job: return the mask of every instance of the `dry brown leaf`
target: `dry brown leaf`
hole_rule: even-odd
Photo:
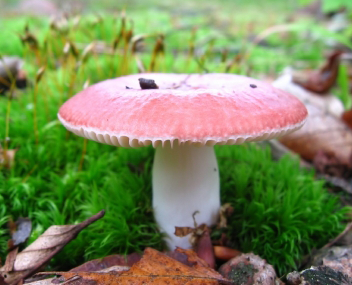
[[[228,261],[230,259],[240,255],[243,252],[238,251],[238,250],[223,246],[214,246],[214,252],[216,259]]]
[[[295,152],[300,154],[304,159],[311,160],[317,155],[318,151],[322,151],[326,153],[333,153],[340,163],[349,165],[350,161],[350,157],[352,150],[352,132],[347,125],[337,118],[323,111],[314,105],[306,104],[309,115],[305,124],[301,129],[297,131],[282,137],[280,140],[283,144]]]
[[[67,284],[125,284],[233,284],[232,282],[226,279],[213,269],[206,267],[203,261],[191,250],[181,250],[181,252],[186,253],[190,260],[192,260],[195,264],[192,268],[179,262],[151,248],[147,248],[141,260],[133,265],[129,271],[119,272],[98,273],[80,272],[54,272],[40,273],[43,274],[54,274],[63,276],[65,279]]]
[[[229,217],[233,214],[234,210],[230,203],[225,203],[225,204],[221,206],[220,211],[220,215],[218,225],[217,223],[217,228],[226,228],[227,226],[227,221],[228,217]]]
[[[179,237],[184,237],[190,234],[189,240],[194,250],[197,252],[198,256],[205,260],[208,265],[212,268],[215,268],[215,258],[212,243],[210,236],[210,229],[204,224],[202,224],[199,227],[195,221],[195,228],[187,227],[175,227],[175,235]]]
[[[350,110],[343,113],[342,115],[342,119],[352,130],[352,109],[350,109]]]
[[[79,232],[92,223],[104,216],[105,212],[102,211],[79,224],[74,225],[52,226],[45,231],[41,236],[21,252],[17,254],[16,258],[13,263],[13,270],[11,271],[5,270],[9,267],[0,267],[0,275],[4,277],[5,282],[9,284],[16,284],[25,278],[31,275],[40,269],[45,264],[68,243],[77,236]]]
[[[10,168],[14,165],[16,152],[19,150],[17,149],[9,149],[5,152],[3,148],[2,149],[0,145],[0,165],[4,165],[6,168]]]
[[[194,232],[194,228],[190,227],[175,227],[175,232],[174,234],[179,237],[184,237]]]
[[[215,268],[215,258],[214,251],[210,235],[210,232],[207,228],[197,240],[196,247],[196,251],[197,255],[207,263],[210,268]]]
[[[10,89],[11,83],[14,79],[15,80],[15,84],[17,88],[25,88],[27,85],[27,76],[25,71],[21,69],[23,65],[23,61],[20,58],[16,57],[1,57],[0,55],[0,94],[1,94]]]
[[[340,60],[340,57],[343,51],[335,51],[328,57],[327,61],[321,69],[312,71],[299,73],[293,76],[293,82],[298,84],[310,91],[321,94],[327,92],[335,83],[337,78]]]
[[[105,258],[96,259],[89,261],[81,265],[70,270],[70,272],[90,272],[97,271],[108,268],[112,266],[131,266],[137,262],[141,259],[141,255],[137,253],[133,253],[131,254],[126,256],[122,255],[112,255],[104,257]]]
[[[3,270],[6,271],[12,271],[13,269],[14,263],[16,259],[18,252],[18,247],[16,247],[10,251],[7,255],[5,263],[3,267]]]
[[[313,159],[313,163],[318,172],[329,175],[333,177],[346,178],[352,177],[352,165],[341,163],[336,157],[334,153],[327,153],[323,151],[319,150]]]

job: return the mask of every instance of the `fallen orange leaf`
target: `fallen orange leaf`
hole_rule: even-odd
[[[93,272],[53,272],[39,273],[47,275],[52,274],[59,275],[65,278],[65,284],[71,282],[74,284],[122,284],[233,284],[231,281],[223,277],[216,271],[208,267],[206,263],[197,256],[195,252],[191,250],[177,249],[178,252],[184,253],[188,256],[189,262],[194,263],[192,267],[188,266],[173,259],[158,251],[151,248],[146,248],[142,259],[131,267],[129,271],[115,271],[103,273]],[[33,285],[40,283],[29,283]]]

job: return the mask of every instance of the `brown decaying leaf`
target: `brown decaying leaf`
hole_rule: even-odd
[[[198,239],[197,242],[196,247],[196,251],[197,255],[207,263],[210,268],[215,268],[215,258],[214,251],[212,243],[210,236],[210,232],[207,228]]]
[[[17,88],[24,88],[28,85],[27,84],[26,72],[25,71],[21,69],[23,62],[20,58],[16,57],[1,57],[0,55],[0,94],[1,94],[10,89],[12,81],[14,80]]]
[[[179,237],[184,237],[194,232],[194,228],[190,227],[175,227],[175,232],[174,234]]]
[[[220,211],[220,216],[219,221],[217,225],[217,228],[226,228],[227,226],[227,218],[231,216],[233,214],[234,210],[230,203],[225,203],[225,204],[221,206]]]
[[[104,257],[105,258],[96,259],[89,261],[81,265],[70,270],[70,272],[90,272],[97,271],[108,268],[112,266],[130,266],[130,267],[141,259],[143,257],[139,254],[137,253],[133,253],[126,256],[122,255],[112,255]]]
[[[210,236],[210,229],[204,224],[202,224],[199,227],[195,221],[195,228],[187,227],[175,227],[175,235],[179,237],[184,237],[190,234],[189,240],[192,245],[193,249],[197,252],[198,256],[205,260],[210,268],[215,268],[215,258],[212,243]]]
[[[196,253],[190,250],[177,249],[184,253],[189,257],[189,261],[192,261],[196,264],[192,267],[185,265],[151,248],[146,248],[142,259],[131,267],[130,271],[101,273],[73,272],[52,272],[40,273],[43,274],[54,274],[63,276],[67,280],[73,281],[66,284],[69,284],[127,284],[232,284],[232,282],[223,277],[216,271],[206,266],[206,263],[197,257]]]
[[[3,270],[6,271],[12,271],[14,266],[14,263],[16,259],[16,257],[18,253],[18,247],[16,247],[10,251],[7,255],[6,259],[5,264],[3,267]]]
[[[16,152],[19,150],[17,149],[9,149],[5,151],[0,145],[0,165],[4,165],[6,168],[10,168],[14,165]]]
[[[280,140],[283,144],[295,152],[300,154],[304,159],[312,161],[317,154],[319,150],[329,154],[334,154],[340,163],[348,165],[350,164],[350,158],[352,151],[352,132],[347,125],[337,118],[310,104],[306,104],[309,115],[305,124],[301,129],[297,131],[282,137]]]
[[[323,67],[318,70],[307,72],[302,72],[304,73],[294,75],[293,82],[300,85],[310,91],[321,94],[327,92],[335,84],[338,73],[340,58],[342,51],[335,51],[328,57],[327,61],[323,66]]]
[[[103,258],[91,260],[81,265],[70,270],[70,272],[92,272],[99,271],[116,266],[127,266],[131,267],[131,266],[139,261],[142,257],[142,255],[137,253],[133,253],[126,256],[122,255],[113,255],[107,256]],[[202,259],[190,258],[188,252],[188,255],[180,249],[176,249],[178,250],[168,252],[164,252],[164,254],[188,266],[192,267],[201,261],[201,262],[205,262]],[[191,261],[188,260],[191,259]]]
[[[13,271],[7,271],[5,267],[0,268],[0,273],[4,278],[6,283],[11,284],[16,284],[25,278],[31,275],[40,269],[45,264],[68,243],[77,236],[79,232],[92,223],[104,216],[105,212],[102,211],[79,224],[74,225],[52,226],[45,231],[41,236],[21,252],[17,254],[16,258],[13,264]]]
[[[335,177],[343,178],[347,178],[352,177],[352,165],[343,163],[339,161],[340,160],[335,157],[334,153],[327,153],[320,150],[321,151],[318,151],[313,160],[313,163],[316,169],[321,173],[329,175]]]
[[[342,120],[352,129],[352,109],[351,109],[348,111],[344,112],[342,116]],[[351,92],[352,94],[352,91]]]
[[[242,254],[242,252],[238,251],[238,250],[223,246],[214,246],[214,250],[215,258],[221,260],[227,261]]]

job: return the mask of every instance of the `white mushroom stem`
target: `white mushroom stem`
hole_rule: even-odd
[[[192,216],[196,211],[200,212],[194,216],[198,225],[205,223],[209,226],[213,225],[217,222],[220,206],[220,195],[219,172],[215,153],[213,147],[206,146],[202,147],[188,146],[176,146],[157,147],[155,155],[153,170],[153,205],[155,218],[160,227],[161,231],[167,235],[166,241],[170,250],[174,250],[176,246],[183,248],[190,248],[191,246],[188,236],[182,238],[174,236],[175,226],[182,227],[194,227],[194,221]]]

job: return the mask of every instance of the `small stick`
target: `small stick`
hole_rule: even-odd
[[[34,129],[35,141],[38,146],[39,143],[39,134],[38,130],[37,113],[37,99],[38,89],[38,85],[44,73],[45,69],[45,67],[41,67],[38,71],[36,75],[36,77],[33,94],[33,106],[34,104],[33,111],[33,125]]]
[[[84,158],[86,153],[87,147],[87,145],[88,139],[84,138],[83,142],[83,146],[82,153],[78,169],[78,171],[81,171],[83,167]]]
[[[328,248],[332,246],[337,242],[344,236],[352,229],[352,222],[351,222],[349,223],[348,223],[343,231],[344,232],[342,232],[335,238],[327,244],[326,245],[321,248],[324,249]]]
[[[34,171],[37,169],[38,165],[37,163],[35,166],[34,164],[34,166],[24,178],[23,177],[22,183],[25,183]]]

